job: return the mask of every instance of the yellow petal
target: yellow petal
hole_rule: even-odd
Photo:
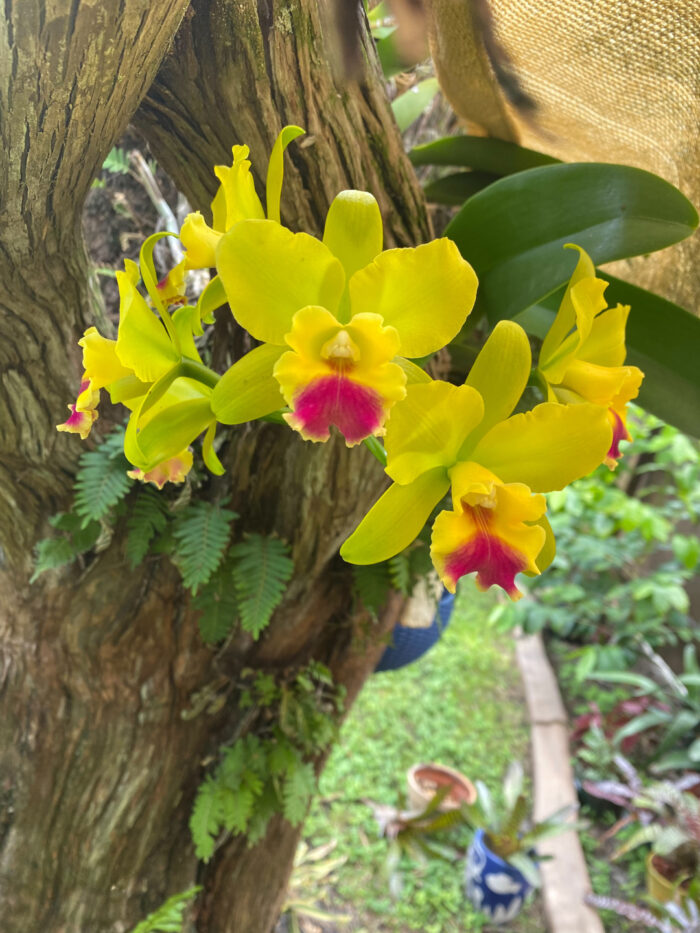
[[[378,500],[340,550],[341,555],[347,562],[357,564],[370,564],[388,559],[409,545],[418,535],[434,508],[449,489],[449,481],[445,468],[437,468],[420,476],[411,484],[404,486],[393,484]]]
[[[574,393],[589,402],[607,407],[611,406],[617,399],[619,405],[624,405],[637,395],[643,376],[642,372],[635,366],[603,366],[577,359],[570,364],[563,376],[560,387]]]
[[[417,384],[407,387],[406,398],[394,410],[388,423],[385,441],[388,459],[386,471],[398,484],[409,484],[419,475],[438,466],[449,468],[456,462],[458,453],[466,438],[483,418],[483,403],[478,392],[469,386],[454,386],[445,382],[435,381],[425,384]]]
[[[161,463],[146,473],[137,468],[127,472],[129,477],[145,483],[153,483],[158,489],[162,489],[166,483],[181,484],[193,466],[193,457],[190,449],[186,449],[175,456]]]
[[[626,357],[625,334],[627,320],[631,307],[618,304],[615,308],[609,309],[600,314],[595,318],[590,333],[578,351],[578,358],[602,366],[621,366],[624,362]]]
[[[250,171],[249,147],[237,145],[232,147],[233,161],[230,167],[221,165],[215,166],[214,171],[221,183],[219,191],[212,202],[213,230],[225,232],[238,222],[245,219],[262,219],[265,215],[260,201],[255,190],[254,180]]]
[[[481,464],[495,474],[504,482],[523,482],[535,492],[544,492],[562,488],[569,483],[589,473],[603,461],[610,447],[612,435],[606,408],[585,403],[574,405],[561,405],[554,403],[542,403],[531,411],[516,415],[492,428],[469,455],[470,459]]]
[[[238,424],[257,419],[283,408],[284,403],[279,384],[272,374],[274,365],[284,352],[282,347],[271,345],[262,345],[254,349],[237,361],[221,378],[213,390],[211,400],[212,409],[219,422],[226,424]]]
[[[401,355],[411,358],[425,357],[446,345],[459,333],[474,304],[477,286],[477,278],[471,266],[461,256],[455,244],[450,239],[442,238],[416,248],[394,249],[381,253],[366,267],[355,273],[349,283],[352,313],[373,312],[380,314],[386,323],[397,328],[401,338]]]
[[[344,273],[340,263],[323,243],[304,233],[294,234],[277,223],[267,220],[250,220],[238,223],[222,238],[217,251],[217,265],[234,317],[254,337],[260,341],[283,345],[295,312],[309,305],[322,306],[333,312],[337,309],[344,286]]]
[[[326,220],[323,241],[330,250],[343,264],[347,282],[356,271],[370,263],[382,251],[383,237],[382,220],[378,205],[373,195],[363,191],[347,190],[339,193],[330,205]]]
[[[116,341],[107,339],[100,335],[94,326],[87,329],[78,343],[83,349],[83,365],[86,376],[91,382],[94,389],[99,389],[128,376],[132,375],[132,371],[121,364],[116,352]]]
[[[496,424],[510,415],[520,399],[530,376],[532,361],[529,341],[524,329],[512,321],[503,320],[496,325],[477,357],[467,377],[465,384],[477,390],[481,396],[484,404],[484,417],[473,438],[475,442]]]
[[[268,164],[266,184],[266,202],[268,219],[280,223],[280,205],[284,168],[284,152],[289,143],[305,132],[302,128],[294,125],[289,125],[284,127],[278,136],[273,147]]]
[[[180,240],[186,252],[185,260],[187,269],[195,269],[210,268],[214,266],[216,261],[215,256],[216,248],[222,234],[213,229],[207,224],[199,211],[187,215],[180,230]]]
[[[149,307],[126,273],[116,272],[120,295],[120,320],[116,345],[116,355],[123,366],[130,370],[143,382],[153,382],[179,361],[180,356],[173,345],[161,321]]]
[[[584,279],[595,279],[595,267],[587,253],[579,245],[568,243],[564,248],[577,250],[579,254],[578,261],[570,280],[556,317],[543,342],[540,352],[539,362],[540,368],[546,367],[552,363],[555,354],[567,336],[576,324],[576,312],[571,299],[571,292],[574,286]]]

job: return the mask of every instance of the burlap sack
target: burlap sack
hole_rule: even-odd
[[[441,86],[459,116],[482,127],[489,134],[572,161],[603,161],[623,163],[651,170],[675,185],[698,207],[700,203],[699,127],[700,123],[700,0],[490,0],[496,35],[511,58],[523,86],[537,107],[529,117],[510,105],[495,77],[474,22],[470,0],[429,0],[431,48]],[[700,302],[700,239],[697,235],[654,256],[612,265],[610,271],[663,295],[697,314]]]

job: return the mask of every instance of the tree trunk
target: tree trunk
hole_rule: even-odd
[[[381,650],[379,636],[395,621],[402,600],[392,599],[379,623],[371,624],[354,606],[348,573],[336,550],[385,482],[365,449],[350,451],[340,444],[310,445],[278,426],[235,428],[224,454],[228,474],[207,487],[212,497],[227,494],[240,517],[235,531],[276,531],[291,543],[296,572],[283,603],[258,644],[241,633],[218,653],[204,647],[177,575],[165,558],[150,558],[134,571],[127,569],[119,528],[106,552],[29,587],[30,547],[45,530],[45,518],[66,503],[80,442],[55,432],[80,377],[75,341],[96,312],[80,231],[80,210],[94,172],[151,86],[137,120],[159,159],[198,207],[213,195],[212,163],[228,161],[231,143],[248,141],[260,170],[279,127],[288,121],[306,125],[314,144],[292,148],[286,184],[285,217],[318,234],[328,202],[343,186],[371,187],[382,203],[390,243],[416,243],[429,233],[419,191],[401,149],[375,64],[369,64],[364,81],[346,88],[331,68],[333,40],[314,0],[277,3],[213,0],[192,5],[154,84],[152,80],[184,13],[184,0],[95,0],[51,5],[23,0],[20,13],[8,1],[0,30],[0,130],[7,155],[2,171],[3,232],[0,253],[0,608],[0,911],[3,933],[123,933],[167,897],[198,880],[205,888],[193,921],[199,933],[266,933],[275,922],[299,832],[280,818],[272,821],[265,839],[250,851],[239,837],[222,846],[208,867],[195,863],[187,821],[204,759],[242,729],[242,715],[231,700],[213,713],[189,714],[203,697],[227,694],[243,666],[275,671],[321,659],[353,699]],[[372,49],[363,32],[363,50],[370,61]]]

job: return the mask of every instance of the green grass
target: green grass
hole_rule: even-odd
[[[512,642],[487,627],[485,620],[494,598],[477,592],[473,585],[464,585],[449,627],[439,644],[419,661],[399,671],[374,675],[365,687],[342,729],[340,743],[335,749],[322,776],[319,795],[305,824],[304,839],[315,847],[336,838],[338,845],[332,856],[347,857],[347,862],[336,872],[332,907],[354,918],[344,928],[356,933],[445,933],[489,929],[466,901],[462,891],[463,864],[432,860],[421,865],[404,861],[404,887],[397,901],[390,897],[385,866],[387,848],[362,797],[390,804],[399,803],[408,767],[418,761],[437,761],[454,766],[472,779],[479,778],[495,790],[510,759],[520,758],[528,765],[529,733]],[[540,933],[544,926],[536,904],[527,909],[513,925],[520,933]]]

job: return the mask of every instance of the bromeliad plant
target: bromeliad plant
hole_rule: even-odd
[[[236,425],[262,418],[285,422],[306,440],[325,442],[335,427],[350,447],[364,441],[384,464],[392,483],[340,551],[350,563],[369,564],[389,558],[410,544],[450,490],[453,508],[442,510],[433,524],[431,558],[444,583],[453,592],[460,576],[475,572],[479,587],[499,586],[517,600],[516,574],[539,575],[554,557],[554,538],[546,517],[543,493],[562,488],[604,462],[614,466],[626,431],[626,403],[637,394],[643,373],[624,364],[627,306],[605,307],[605,286],[583,249],[533,373],[529,337],[513,320],[497,323],[462,386],[432,380],[419,363],[459,337],[477,298],[477,278],[460,233],[413,248],[383,250],[382,216],[371,193],[342,191],[329,207],[322,240],[286,229],[279,220],[285,146],[303,131],[291,125],[280,132],[268,164],[265,209],[255,190],[246,146],[234,146],[232,165],[215,167],[220,186],[213,201],[211,226],[198,212],[188,216],[180,233],[187,257],[159,283],[151,254],[159,233],[145,242],[138,265],[129,261],[118,277],[121,302],[117,340],[108,340],[91,327],[82,338],[84,378],[64,430],[87,436],[95,420],[100,389],[131,410],[123,448],[135,478],[155,483],[182,482],[192,464],[191,444],[203,434],[202,456],[211,473],[225,471],[214,447],[217,424]],[[215,309],[227,301],[236,320],[259,344],[220,375],[209,367],[198,342]],[[195,305],[187,302],[185,271],[210,266],[217,272]],[[517,411],[528,383],[543,390],[545,401],[528,411]]]
[[[542,840],[579,827],[578,823],[570,819],[575,808],[571,806],[564,807],[537,823],[530,818],[528,801],[523,791],[524,780],[523,769],[519,762],[512,762],[504,776],[501,796],[502,808],[498,808],[495,799],[486,785],[480,781],[475,782],[478,791],[475,803],[461,806],[461,817],[474,832],[481,830],[490,852],[517,868],[531,886],[539,886],[538,858],[535,851],[536,844]]]

